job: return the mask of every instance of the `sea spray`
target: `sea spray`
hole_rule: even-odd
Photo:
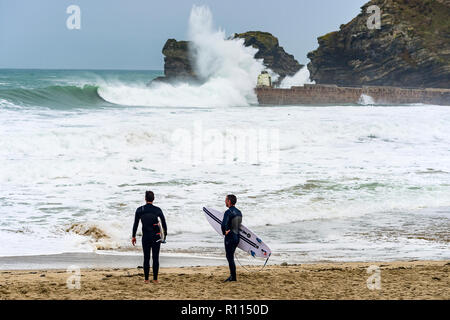
[[[315,82],[310,80],[310,75],[309,71],[306,66],[302,68],[301,68],[295,75],[284,78],[280,85],[281,88],[290,88],[293,86],[303,86],[306,84],[315,84]]]
[[[187,107],[213,107],[246,106],[258,103],[254,90],[258,76],[262,70],[266,69],[261,60],[254,59],[257,49],[250,47],[245,47],[243,39],[227,39],[224,30],[214,30],[212,12],[205,6],[194,6],[191,11],[189,22],[189,30],[188,35],[195,52],[193,57],[195,72],[202,81],[201,85],[189,83],[180,83],[176,84],[162,83],[153,84],[151,88],[144,86],[132,86],[121,84],[101,86],[98,92],[103,99],[112,103],[133,106],[156,106],[177,107],[181,105]]]
[[[246,47],[244,44],[244,39],[226,39],[225,32],[221,30],[215,31],[213,27],[213,20],[211,12],[208,7],[198,6],[194,6],[191,12],[190,19],[189,37],[193,44],[195,54],[194,57],[196,74],[202,79],[208,81],[213,81],[222,80],[220,84],[223,88],[239,94],[247,98],[251,102],[256,102],[255,98],[254,89],[256,85],[257,77],[265,68],[261,60],[254,59],[254,57],[258,50],[252,47]]]
[[[370,106],[375,105],[375,101],[371,96],[364,94],[362,94],[358,101],[358,104],[365,106]]]

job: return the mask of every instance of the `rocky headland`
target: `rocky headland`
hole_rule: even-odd
[[[450,88],[450,0],[372,0],[363,6],[360,14],[350,22],[341,26],[339,31],[330,33],[318,38],[319,46],[317,50],[309,53],[308,57],[311,61],[308,66],[312,80],[319,84],[334,84],[342,86],[356,86],[367,85],[432,88]],[[381,29],[369,29],[367,24],[370,14],[366,10],[373,5],[377,5],[381,10]]]

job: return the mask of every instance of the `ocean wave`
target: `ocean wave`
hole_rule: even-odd
[[[90,242],[93,247],[97,250],[116,250],[122,247],[117,242],[113,240],[111,235],[108,234],[102,229],[98,226],[89,224],[78,223],[74,223],[64,231],[65,232],[82,236],[87,237],[87,241]]]
[[[96,240],[107,239],[111,238],[103,231],[96,226],[85,225],[79,223],[75,223],[65,230],[66,232],[70,232],[81,235],[91,237]]]
[[[184,82],[174,84],[166,83],[153,83],[150,87],[142,86],[131,86],[127,84],[112,84],[102,85],[99,91],[100,96],[107,101],[119,105],[157,107],[223,107],[246,106],[257,104],[257,98],[254,91],[259,73],[266,69],[261,60],[254,59],[257,49],[250,47],[245,47],[243,39],[229,39],[224,31],[215,29],[212,14],[208,7],[202,6],[193,6],[190,14],[188,31],[189,39],[195,49],[194,63],[193,67],[199,78],[204,82],[200,85]]]
[[[93,85],[85,85],[81,87],[72,85],[66,86],[55,85],[42,88],[24,88],[0,89],[0,106],[7,107],[45,107],[53,109],[79,108],[90,107],[107,106],[111,104],[103,99],[101,97],[98,93],[99,86]]]

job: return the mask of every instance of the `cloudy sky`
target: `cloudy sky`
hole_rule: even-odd
[[[340,24],[347,23],[360,12],[360,7],[368,0],[281,0],[277,1],[259,0],[166,0],[162,1],[148,0],[20,0],[0,0],[0,68],[112,69],[134,69],[157,70],[163,69],[162,48],[167,38],[186,39],[189,14],[193,5],[208,5],[213,13],[215,25],[224,29],[227,35],[253,30],[268,31],[278,37],[282,46],[302,63],[307,62],[306,54],[317,47],[317,37],[339,28]],[[66,11],[70,5],[78,5],[81,10],[81,30],[69,30],[65,24],[69,16]]]

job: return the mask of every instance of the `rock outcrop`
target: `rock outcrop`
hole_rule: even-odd
[[[308,57],[311,61],[308,65],[312,80],[319,84],[356,85],[381,85],[386,86],[450,88],[450,0],[373,0],[362,6],[362,12],[350,22],[341,26],[339,31],[333,32],[318,38],[319,48],[309,53]],[[366,11],[370,5],[377,5],[381,10],[381,29],[369,29],[367,24],[370,14]]]
[[[286,76],[294,76],[303,66],[295,59],[293,55],[286,53],[283,47],[279,46],[279,42],[277,38],[268,32],[250,31],[245,33],[235,34],[233,38],[240,38],[244,39],[244,46],[251,46],[259,50],[258,51],[255,56],[256,59],[263,59],[263,64],[270,69],[279,75],[278,79],[274,84],[280,83]]]
[[[279,46],[278,39],[271,34],[266,32],[251,31],[246,33],[236,34],[231,38],[243,38],[245,46],[251,46],[259,50],[254,57],[258,59],[263,59],[263,64],[280,76],[275,85],[280,82],[287,76],[292,76],[300,70],[303,66],[291,55],[285,52],[284,48]],[[192,50],[194,50],[189,41],[177,41],[174,39],[169,39],[164,46],[162,52],[165,56],[164,61],[164,77],[159,77],[152,81],[162,81],[166,82],[181,81],[198,81],[195,71],[193,67],[194,63],[192,59]]]
[[[162,52],[164,56],[164,76],[156,78],[152,81],[161,81],[165,82],[180,81],[188,81],[197,80],[195,73],[192,66],[193,65],[191,56],[190,52],[190,43],[187,41],[178,41],[174,39],[168,39],[163,48]]]

